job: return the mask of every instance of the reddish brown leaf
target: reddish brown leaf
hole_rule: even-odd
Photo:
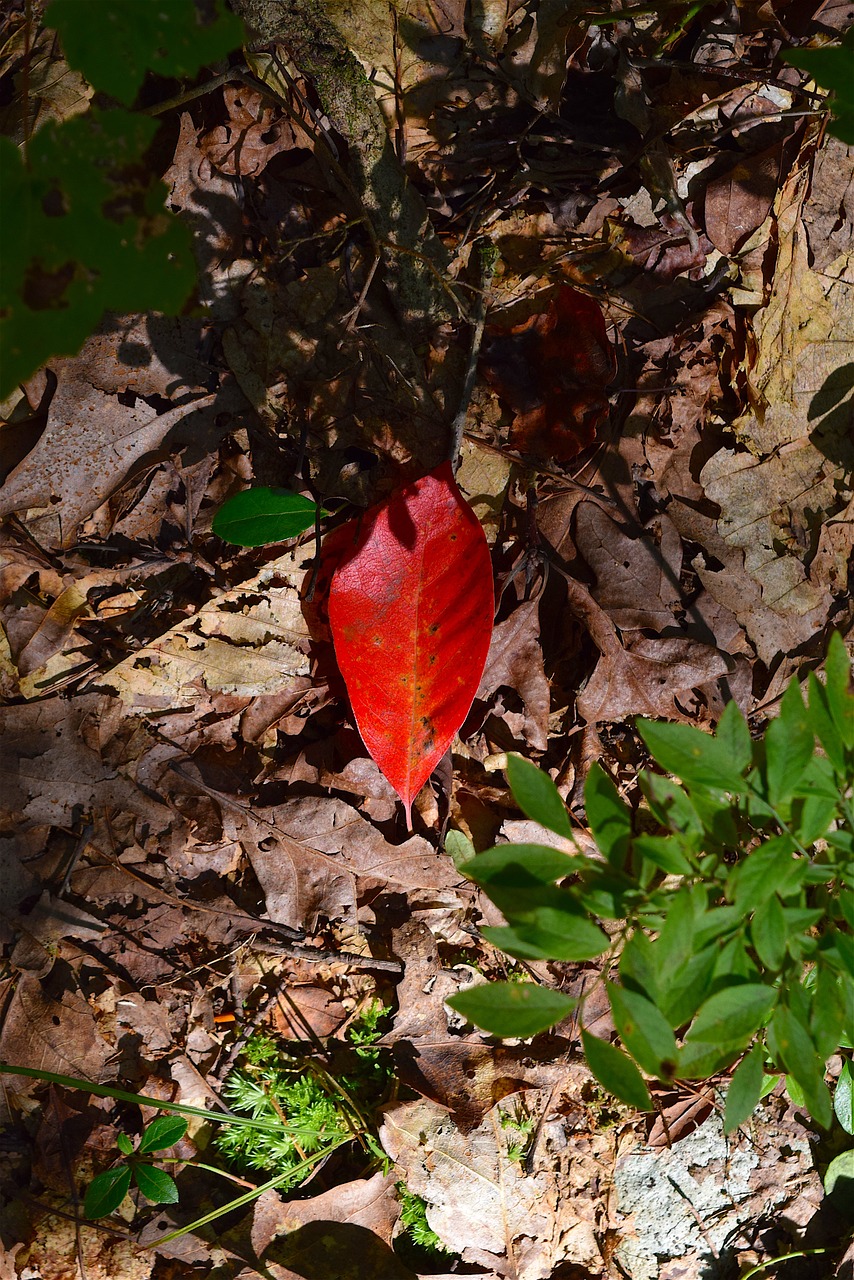
[[[336,656],[365,746],[404,803],[409,825],[412,800],[449,746],[470,708],[486,661],[493,621],[493,592],[490,555],[482,528],[456,485],[450,463],[444,463],[428,475],[403,488],[350,525],[352,542],[339,561],[330,586],[328,612]]]
[[[543,311],[507,332],[491,326],[487,331],[481,365],[486,380],[515,413],[508,442],[514,449],[537,456],[568,461],[594,440],[597,427],[609,411],[605,389],[613,378],[617,363],[607,336],[604,318],[596,301],[568,286],[562,286]]]

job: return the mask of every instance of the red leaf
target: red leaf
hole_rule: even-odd
[[[487,331],[481,364],[485,379],[515,413],[508,444],[522,453],[568,461],[594,440],[597,427],[608,412],[608,399],[604,393],[616,370],[614,351],[607,337],[605,321],[597,302],[569,286],[561,286],[544,311],[506,332],[492,325]]]
[[[490,553],[480,524],[456,485],[448,461],[350,523],[352,543],[335,568],[329,592],[328,613],[337,658],[361,736],[371,756],[402,799],[410,827],[412,801],[441,758],[471,707],[485,664],[491,636],[494,606]]]

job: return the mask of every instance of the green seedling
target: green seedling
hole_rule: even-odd
[[[587,820],[601,856],[563,853],[544,845],[502,845],[462,862],[461,868],[502,911],[507,925],[482,930],[489,942],[521,960],[583,961],[601,957],[602,974],[620,1044],[596,1036],[584,1029],[584,1000],[532,982],[480,984],[453,997],[448,1004],[481,1028],[503,1037],[529,1037],[576,1013],[588,1065],[603,1087],[638,1110],[651,1107],[647,1076],[663,1081],[706,1080],[737,1064],[727,1091],[724,1124],[728,1132],[744,1123],[781,1074],[791,1098],[827,1130],[832,1120],[831,1096],[824,1079],[827,1058],[852,1046],[854,1003],[854,711],[848,654],[839,634],[830,643],[823,683],[810,673],[806,701],[795,678],[782,696],[779,715],[755,741],[735,703],[728,704],[713,736],[684,724],[638,721],[638,731],[656,767],[640,774],[641,804],[633,811],[602,767],[594,763],[585,790]],[[507,774],[520,809],[552,832],[571,837],[566,810],[549,778],[523,759],[510,758]]]
[[[160,1116],[151,1122],[143,1132],[135,1150],[131,1139],[124,1133],[119,1133],[116,1146],[126,1160],[94,1177],[85,1194],[84,1212],[88,1218],[95,1219],[109,1215],[117,1209],[133,1184],[146,1199],[154,1204],[177,1203],[178,1189],[173,1177],[144,1158],[171,1148],[185,1136],[188,1121],[178,1116]]]

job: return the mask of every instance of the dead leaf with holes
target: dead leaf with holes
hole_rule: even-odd
[[[539,1110],[550,1105],[552,1089],[504,1098],[472,1131],[463,1133],[440,1105],[424,1100],[400,1104],[386,1112],[379,1138],[411,1191],[425,1198],[428,1223],[448,1248],[461,1254],[464,1262],[490,1267],[494,1275],[521,1280],[549,1280],[558,1268],[574,1266],[598,1274],[602,1257],[596,1239],[597,1196],[593,1192],[599,1169],[596,1156],[606,1156],[613,1138],[604,1134],[570,1150],[563,1122],[547,1111],[538,1136],[533,1169],[526,1172],[522,1159],[512,1157],[513,1144],[525,1140],[512,1123],[517,1106],[539,1120]]]

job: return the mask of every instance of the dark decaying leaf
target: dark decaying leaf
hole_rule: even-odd
[[[506,332],[490,325],[484,342],[481,369],[487,382],[515,413],[509,437],[509,445],[523,453],[567,461],[594,441],[596,430],[609,410],[605,391],[616,371],[615,355],[607,336],[604,318],[596,301],[568,286],[562,286],[549,302],[546,309]]]
[[[350,534],[335,543],[343,549],[330,584],[328,611],[336,657],[365,746],[404,803],[409,823],[412,800],[445,752],[471,707],[485,664],[492,630],[493,592],[490,554],[481,526],[457,487],[447,461],[347,526]]]

